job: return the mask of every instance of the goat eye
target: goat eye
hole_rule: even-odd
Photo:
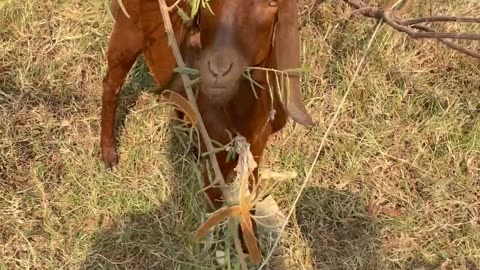
[[[269,6],[272,7],[278,7],[278,0],[273,0],[269,1]]]

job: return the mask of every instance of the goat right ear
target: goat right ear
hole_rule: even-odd
[[[300,68],[300,49],[299,26],[297,15],[297,0],[284,0],[280,2],[277,16],[278,16],[273,35],[271,58],[273,60],[270,64],[272,68],[279,70],[296,69]],[[313,121],[305,107],[301,90],[299,74],[290,74],[283,85],[288,84],[289,90],[286,109],[290,117],[295,121],[305,126],[309,126],[313,125]]]

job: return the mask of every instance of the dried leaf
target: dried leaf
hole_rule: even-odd
[[[255,217],[258,222],[263,225],[268,229],[273,230],[276,234],[278,231],[274,229],[278,229],[285,222],[286,218],[284,214],[280,210],[273,196],[269,195],[264,199],[256,204],[255,209],[256,209],[255,213]]]
[[[190,102],[181,95],[175,92],[169,90],[165,90],[162,94],[165,100],[172,103],[176,106],[188,117],[188,121],[193,125],[197,125],[198,119],[192,106]]]
[[[195,234],[195,238],[198,239],[205,237],[207,233],[210,229],[214,227],[227,218],[231,217],[238,216],[241,214],[242,208],[239,206],[232,206],[227,208],[221,209],[217,211],[202,225],[200,227]]]
[[[225,252],[218,250],[215,253],[216,259],[218,264],[223,266],[224,264],[225,266]]]
[[[237,177],[235,181],[239,181],[240,183],[239,198],[240,204],[246,201],[251,201],[251,200],[248,188],[248,182],[249,178],[257,166],[257,164],[250,150],[250,145],[244,137],[238,136],[235,140],[235,144],[236,150],[239,156],[237,165],[234,169],[237,173]]]
[[[261,262],[261,258],[262,256],[257,243],[257,239],[256,238],[253,230],[253,226],[249,212],[243,212],[242,214],[241,225],[242,231],[249,255],[250,255],[254,264],[257,265]]]

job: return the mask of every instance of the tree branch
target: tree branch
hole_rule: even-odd
[[[468,17],[445,16],[444,16],[433,16],[429,17],[422,17],[404,20],[401,22],[405,25],[412,25],[421,23],[442,22],[446,22],[467,23],[480,23],[480,18]]]
[[[446,38],[451,39],[477,40],[480,40],[480,34],[466,33],[459,33],[441,32],[437,32],[432,29],[432,32],[416,32],[411,28],[404,25],[403,21],[397,21],[392,15],[392,11],[385,10],[383,13],[383,17],[386,23],[398,31],[403,32],[407,34],[412,38],[438,39],[442,39]]]
[[[451,41],[444,39],[439,39],[439,43],[440,42],[444,44],[448,47],[452,49],[460,52],[470,56],[476,58],[480,59],[480,53],[470,49],[464,47]],[[420,30],[427,31],[435,31],[435,30],[427,26],[421,25],[414,25],[413,28],[416,28]]]
[[[372,7],[360,0],[342,0],[355,9],[355,13],[359,13],[367,17],[373,18],[379,21],[382,21],[396,30],[402,32],[415,39],[435,39],[444,44],[450,48],[475,58],[480,59],[480,53],[476,51],[467,48],[446,39],[480,41],[480,34],[472,33],[439,32],[428,26],[424,25],[425,23],[438,22],[480,23],[480,18],[448,16],[437,16],[423,17],[408,19],[400,19],[413,4],[413,0],[405,0],[402,6],[398,10],[394,6],[397,1],[391,0],[388,1],[386,6],[382,8],[378,7]]]

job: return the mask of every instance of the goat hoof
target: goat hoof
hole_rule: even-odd
[[[106,168],[109,169],[113,169],[118,164],[119,158],[118,154],[115,147],[107,147],[103,149],[102,150],[102,158]]]

